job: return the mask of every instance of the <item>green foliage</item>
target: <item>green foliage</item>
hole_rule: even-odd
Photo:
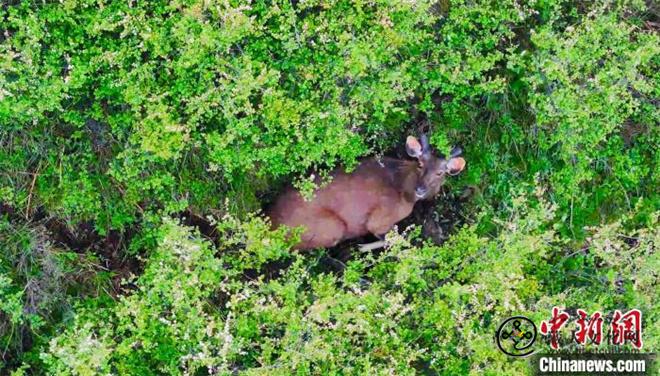
[[[657,17],[642,1],[583,1],[561,0],[288,1],[157,0],[144,2],[103,0],[26,1],[10,0],[0,5],[0,212],[0,371],[18,374],[416,374],[526,374],[527,368],[498,352],[491,339],[498,322],[513,314],[527,314],[538,322],[556,305],[604,311],[638,308],[644,312],[645,349],[658,349],[657,272],[658,215],[660,42]],[[386,251],[365,254],[355,250],[341,273],[330,272],[321,253],[293,253],[284,229],[273,232],[258,211],[288,182],[311,195],[317,177],[326,182],[333,166],[354,167],[361,156],[393,154],[403,138],[424,128],[441,154],[461,144],[469,168],[449,183],[447,200],[469,187],[475,193],[459,212],[466,225],[450,234],[442,246],[425,243],[416,227],[390,233]],[[69,229],[89,224],[109,248],[66,246],[46,224],[54,217]],[[172,217],[212,218],[214,245]],[[109,291],[109,276],[132,274],[119,297]],[[146,266],[122,271],[109,258]],[[438,199],[437,213],[443,213],[445,202]]]
[[[638,33],[633,37],[634,26],[617,21],[615,15],[597,15],[586,18],[583,23],[558,35],[548,27],[533,33],[531,39],[538,51],[532,58],[532,65],[538,73],[526,79],[531,88],[529,99],[536,118],[538,150],[556,165],[548,178],[561,205],[585,208],[578,216],[588,215],[606,200],[623,203],[629,210],[632,204],[626,194],[640,187],[657,185],[657,171],[652,171],[653,160],[650,153],[660,140],[656,128],[659,112],[640,118],[641,107],[651,101],[657,82],[651,81],[651,64],[659,62],[660,40],[656,34]],[[641,128],[644,135],[638,140],[632,140],[624,133],[635,127]],[[625,137],[636,145],[626,145]],[[571,213],[571,225],[575,215]],[[582,218],[579,223],[587,222]],[[635,43],[629,43],[635,37]],[[595,205],[589,205],[595,199]]]
[[[11,203],[22,208],[43,204],[51,211],[74,221],[93,219],[100,231],[132,224],[145,209],[173,213],[189,205],[196,207],[218,206],[222,196],[231,195],[234,212],[255,210],[256,202],[249,198],[269,180],[306,172],[309,167],[331,167],[340,162],[349,166],[371,146],[379,151],[390,146],[405,132],[400,123],[411,119],[411,109],[433,118],[439,109],[447,113],[448,130],[439,125],[433,142],[446,149],[449,138],[441,134],[460,127],[463,119],[451,117],[464,100],[503,91],[506,83],[497,70],[514,35],[513,27],[525,21],[528,10],[511,1],[477,7],[463,3],[391,2],[364,4],[341,1],[326,3],[257,2],[250,5],[211,1],[177,2],[157,1],[135,7],[127,3],[80,0],[57,4],[30,5],[29,1],[2,9],[3,27],[10,35],[1,42],[2,56],[0,117],[4,175],[0,183],[3,190],[13,193]],[[36,185],[31,188],[32,176],[23,172],[36,173]]]
[[[151,256],[144,272],[135,283],[138,287],[131,295],[121,297],[117,304],[107,308],[92,307],[79,313],[77,323],[67,335],[54,338],[50,344],[51,351],[42,357],[56,374],[90,375],[99,373],[142,374],[154,374],[158,372],[169,374],[185,373],[194,374],[200,368],[228,373],[237,346],[229,325],[236,319],[232,312],[221,312],[218,304],[243,287],[241,277],[246,269],[259,266],[265,261],[284,256],[294,240],[285,240],[285,230],[271,233],[263,220],[256,218],[242,224],[230,217],[218,227],[226,236],[219,250],[241,246],[240,251],[228,253],[223,257],[215,257],[216,250],[198,237],[193,237],[189,230],[167,220],[159,232],[159,246]]]
[[[0,217],[0,345],[3,349],[2,358],[3,363],[13,356],[22,356],[28,359],[34,357],[28,344],[34,342],[39,343],[44,338],[52,335],[53,323],[59,322],[64,316],[71,314],[72,299],[98,295],[100,289],[107,288],[107,274],[99,273],[96,264],[97,260],[90,254],[79,254],[65,251],[51,244],[47,239],[45,230],[42,226],[14,225],[5,218]]]
[[[211,355],[219,352],[225,342],[221,325],[205,312],[214,310],[207,300],[210,294],[220,283],[223,277],[221,261],[214,258],[208,244],[192,239],[184,230],[170,225],[163,229],[164,235],[158,251],[152,255],[149,266],[140,278],[138,290],[129,296],[121,298],[115,311],[101,311],[97,323],[91,322],[75,328],[67,340],[56,338],[51,341],[52,353],[46,357],[46,362],[54,364],[53,370],[59,374],[93,375],[110,373],[110,357],[116,362],[114,369],[122,374],[146,374],[157,371],[173,374],[180,366],[193,370],[201,365],[211,366],[222,359]],[[99,314],[95,308],[90,314]],[[183,359],[183,355],[189,355],[189,359]],[[57,363],[50,359],[58,359]]]
[[[552,227],[557,207],[545,202],[539,189],[537,198],[517,196],[498,237],[490,239],[479,236],[474,225],[463,228],[442,246],[410,244],[416,232],[389,233],[387,250],[377,255],[370,253],[354,256],[341,276],[314,272],[319,265],[317,257],[278,251],[287,248],[281,231],[271,233],[259,217],[241,223],[229,218],[219,224],[225,234],[217,250],[186,229],[168,220],[161,228],[159,245],[142,276],[135,282],[137,290],[107,308],[80,309],[74,325],[61,335],[54,338],[42,356],[49,369],[58,374],[193,374],[200,370],[220,374],[413,374],[424,369],[442,374],[525,374],[527,363],[511,361],[495,347],[492,337],[500,321],[519,312],[539,320],[547,318],[553,305],[604,311],[634,306],[647,313],[644,336],[647,348],[658,348],[656,299],[658,276],[653,273],[659,262],[654,246],[659,236],[656,213],[652,226],[622,234],[621,221],[590,229],[589,245],[581,255],[566,254],[563,241]],[[292,262],[274,278],[246,279],[246,270],[280,259]],[[583,266],[574,270],[569,261],[576,257]],[[617,283],[622,284],[622,291],[613,292]],[[573,277],[572,272],[585,274]]]

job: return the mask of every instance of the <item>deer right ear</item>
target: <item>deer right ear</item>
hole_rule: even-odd
[[[463,157],[454,157],[456,158],[451,158],[447,163],[447,172],[448,174],[453,176],[458,174],[465,168],[466,162]]]
[[[421,157],[423,153],[422,149],[423,149],[421,144],[420,143],[416,138],[412,136],[408,136],[406,142],[406,150],[407,152],[410,157],[417,158]]]

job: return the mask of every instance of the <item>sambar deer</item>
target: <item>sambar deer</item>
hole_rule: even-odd
[[[391,158],[370,158],[362,161],[352,173],[346,173],[342,168],[332,172],[332,181],[316,191],[314,197],[309,201],[304,200],[301,194],[292,187],[288,187],[276,200],[274,204],[267,213],[274,227],[282,225],[293,227],[304,226],[300,241],[295,248],[303,250],[321,247],[331,247],[344,240],[366,235],[370,233],[379,237],[386,233],[399,221],[410,215],[416,202],[434,197],[438,192],[447,175],[456,175],[464,169],[466,162],[459,156],[461,152],[460,148],[454,148],[448,158],[438,157],[433,154],[426,136],[422,135],[419,140],[411,135],[406,139],[406,150],[409,156],[417,160],[403,160]]]

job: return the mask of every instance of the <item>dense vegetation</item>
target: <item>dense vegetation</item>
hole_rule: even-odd
[[[500,321],[517,313],[539,321],[548,319],[553,305],[605,312],[638,308],[644,313],[644,351],[657,351],[660,346],[658,229],[660,49],[658,9],[652,2],[549,0],[527,1],[220,1],[7,0],[0,7],[0,373],[84,375],[104,374],[527,374],[527,364],[500,353],[492,338]],[[327,249],[297,254],[282,230],[272,231],[260,210],[290,180],[302,189],[313,190],[312,176],[340,165],[351,167],[364,155],[395,155],[405,136],[424,129],[440,152],[461,144],[469,167],[432,202],[432,213],[440,222],[451,204],[460,202],[443,244],[433,243],[415,220],[390,232],[385,251],[348,253],[346,258],[329,262]]]

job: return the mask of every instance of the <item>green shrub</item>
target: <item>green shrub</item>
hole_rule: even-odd
[[[31,1],[9,0],[0,5],[0,338],[3,360],[0,370],[24,374],[202,374],[206,373],[299,374],[525,373],[527,368],[498,352],[491,339],[497,324],[508,315],[524,313],[540,322],[555,304],[604,311],[638,308],[644,312],[645,349],[658,350],[657,305],[658,179],[660,43],[656,15],[641,1],[351,1],[278,1],[158,0],[143,2],[100,0]],[[466,225],[452,230],[441,247],[424,243],[417,227],[391,232],[386,251],[364,254],[354,250],[341,273],[330,273],[324,252],[292,253],[282,231],[272,232],[258,212],[289,182],[311,193],[314,178],[339,165],[351,168],[365,155],[396,155],[404,136],[425,130],[439,153],[461,144],[468,168],[450,182],[433,209],[441,218],[449,210]],[[53,217],[71,228],[92,224],[99,239],[120,239],[112,257],[146,265],[145,271],[125,282],[121,298],[106,292],[110,276],[127,271],[102,269],[109,252],[96,247],[69,249],[41,225]],[[213,245],[173,219],[218,217]],[[466,187],[475,193],[470,200],[455,200]]]
[[[96,295],[108,287],[108,273],[101,272],[97,266],[98,260],[91,254],[79,254],[64,250],[52,244],[47,238],[47,231],[42,225],[13,225],[5,217],[0,217],[0,345],[3,350],[0,364],[17,362],[18,358],[34,360],[35,354],[31,351],[43,344],[43,340],[53,335],[53,329],[63,318],[72,314],[72,300]]]
[[[638,196],[658,182],[657,171],[653,171],[653,146],[659,142],[656,124],[658,112],[645,118],[641,107],[648,104],[657,88],[652,71],[660,59],[660,40],[655,33],[634,33],[635,26],[618,21],[616,15],[597,15],[587,17],[581,24],[558,35],[548,28],[533,33],[531,38],[538,51],[531,59],[535,75],[526,78],[531,88],[529,100],[536,118],[538,152],[548,156],[544,159],[555,161],[552,169],[546,172],[557,200],[562,206],[583,209],[577,212],[572,208],[569,218],[569,226],[575,221],[582,224],[590,220],[578,217],[591,215],[608,200],[630,211],[635,201],[626,195]],[[637,126],[641,135],[626,135],[627,130]],[[604,215],[615,211],[616,207],[609,207]]]
[[[3,191],[12,192],[11,202],[18,207],[45,205],[52,212],[76,222],[93,219],[100,230],[125,227],[145,210],[176,212],[189,205],[196,208],[217,207],[228,194],[235,212],[253,211],[258,204],[253,196],[270,181],[341,163],[349,166],[370,147],[382,152],[408,131],[401,124],[412,119],[411,110],[432,116],[444,106],[449,113],[466,99],[504,90],[504,80],[495,73],[514,34],[512,28],[525,20],[525,10],[514,3],[472,5],[467,3],[404,2],[364,4],[342,1],[327,3],[257,2],[247,5],[210,1],[179,2],[157,1],[135,6],[122,2],[80,1],[37,5],[25,2],[0,10],[7,35],[0,46],[3,53],[0,112],[3,170],[8,172],[0,182]],[[452,129],[437,124],[433,141],[447,150]],[[433,100],[442,96],[449,101],[438,107]],[[36,185],[31,188],[32,177],[24,171],[36,172]]]
[[[193,374],[202,369],[220,374],[413,374],[427,370],[444,374],[525,374],[526,362],[511,360],[497,349],[492,339],[499,322],[514,314],[527,314],[539,322],[548,316],[553,305],[604,311],[634,306],[645,312],[645,349],[657,348],[657,276],[651,272],[659,262],[654,246],[658,239],[657,212],[650,227],[625,233],[621,221],[590,229],[590,242],[582,253],[567,254],[564,241],[554,229],[556,207],[544,201],[541,190],[537,198],[517,195],[499,237],[489,239],[476,235],[474,225],[463,228],[442,246],[410,243],[418,237],[417,231],[392,232],[388,237],[389,248],[379,254],[357,254],[347,265],[342,275],[313,272],[320,260],[316,255],[288,254],[282,231],[271,233],[259,217],[242,223],[229,218],[219,224],[224,234],[217,250],[187,229],[167,220],[161,229],[159,244],[132,294],[105,308],[82,309],[72,327],[51,341],[49,349],[42,355],[50,371],[60,374]],[[291,264],[272,278],[246,279],[246,269],[262,267],[264,261],[290,260]],[[617,282],[622,284],[622,291],[615,292]]]

